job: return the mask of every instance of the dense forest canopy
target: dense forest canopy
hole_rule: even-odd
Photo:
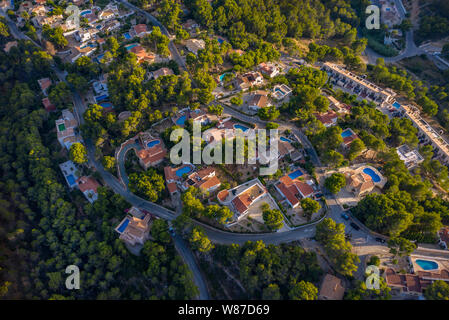
[[[328,0],[324,1],[314,0],[307,1],[275,0],[217,0],[210,3],[206,0],[186,0],[185,4],[191,9],[195,18],[202,26],[227,36],[234,47],[245,50],[257,39],[262,39],[274,43],[281,43],[282,39],[286,37],[298,38],[302,37],[317,39],[322,38],[327,39],[335,37],[342,38],[359,24],[359,20],[350,5],[349,1],[341,0]]]
[[[124,216],[124,209],[131,207],[121,196],[104,187],[99,188],[99,199],[93,204],[88,203],[79,191],[67,192],[58,164],[67,160],[68,154],[64,155],[56,139],[54,121],[60,114],[47,114],[41,105],[37,79],[47,76],[54,77],[51,71],[52,58],[30,43],[20,42],[17,48],[12,48],[9,54],[0,51],[0,175],[2,179],[0,183],[0,296],[6,298],[27,299],[187,299],[195,297],[198,289],[193,285],[191,273],[176,252],[168,234],[168,227],[164,220],[154,241],[147,242],[140,257],[132,256],[113,229]],[[75,264],[80,268],[81,289],[69,291],[65,288],[66,266]],[[79,169],[87,174],[91,170],[83,166]]]

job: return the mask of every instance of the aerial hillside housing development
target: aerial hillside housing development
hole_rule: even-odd
[[[449,3],[444,0],[215,0],[68,0],[0,0],[0,300],[71,300],[73,313],[83,309],[78,300],[145,300],[146,309],[169,318],[219,318],[231,316],[284,319],[282,313],[295,314],[331,303],[335,311],[353,318],[363,315],[345,306],[350,299],[355,307],[371,304],[383,318],[397,310],[401,319],[426,299],[426,309],[436,314],[437,300],[449,301]],[[102,312],[113,310],[115,316],[139,309],[131,308],[93,308]],[[412,307],[392,305],[406,299]],[[15,315],[28,308],[13,307]]]

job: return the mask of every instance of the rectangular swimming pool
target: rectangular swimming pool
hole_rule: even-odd
[[[352,134],[351,130],[349,129],[344,130],[341,134],[342,138],[350,137]]]
[[[117,230],[121,233],[123,233],[126,228],[127,227],[129,223],[129,219],[128,218],[124,220],[122,224],[121,224]]]
[[[293,172],[287,175],[293,180],[303,175],[303,172],[299,169],[298,169]]]
[[[67,180],[70,186],[72,186],[76,184],[76,182],[75,177],[71,174],[67,176]]]
[[[176,171],[176,175],[179,177],[181,177],[185,174],[190,172],[193,170],[188,166],[186,166],[181,168]]]
[[[401,106],[396,100],[393,104],[393,106],[397,109],[399,109]]]
[[[248,130],[249,128],[246,127],[242,125],[238,124],[234,125],[235,130],[236,129],[239,129],[243,131],[244,132]]]

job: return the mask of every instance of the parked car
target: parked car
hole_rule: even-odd
[[[343,219],[348,220],[349,220],[349,216],[347,214],[343,213],[342,212],[341,216]]]
[[[379,237],[377,237],[374,239],[378,242],[385,243],[385,240]]]
[[[356,224],[353,222],[351,222],[350,225],[351,227],[358,231],[359,229],[360,231],[360,227]]]

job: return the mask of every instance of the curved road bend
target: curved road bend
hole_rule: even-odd
[[[133,205],[154,213],[159,217],[168,220],[173,220],[175,216],[174,212],[156,204],[144,200],[130,192],[127,188],[125,189],[117,179],[111,174],[105,171],[103,166],[99,162],[95,160],[95,148],[90,140],[86,140],[86,144],[88,153],[88,157],[102,177],[105,183],[115,192],[123,196],[127,201]],[[210,299],[206,283],[192,253],[181,238],[175,236],[174,241],[175,247],[189,268],[192,272],[194,282],[199,290],[199,299],[204,300]],[[87,108],[77,91],[73,91],[73,100],[75,108],[75,112],[78,119],[78,123],[82,124],[84,121],[82,115]],[[37,47],[42,48],[28,37],[19,31],[15,23],[6,16],[6,20],[8,24],[11,33],[16,39],[23,40],[31,40]],[[62,81],[66,81],[65,77],[65,73],[54,66],[53,69],[58,77]]]
[[[314,223],[285,232],[279,233],[255,234],[237,234],[216,229],[210,226],[201,224],[204,228],[207,235],[213,242],[225,244],[230,244],[235,243],[242,244],[248,241],[256,241],[261,240],[266,243],[279,244],[285,242],[291,242],[302,238],[313,237],[315,229]],[[90,140],[86,141],[89,158],[108,186],[116,193],[120,194],[129,202],[133,205],[149,211],[161,218],[171,221],[176,217],[176,213],[170,210],[141,198],[135,195],[126,188],[111,174],[105,170],[101,163],[95,160],[95,148]],[[176,248],[192,271],[195,282],[200,291],[200,299],[209,299],[207,287],[191,251],[185,245],[183,240],[176,236],[174,238]],[[280,124],[290,129],[302,139],[308,150],[313,162],[318,166],[321,167],[320,161],[313,147],[305,135],[297,128],[289,124]],[[266,124],[267,123],[257,118],[247,116],[240,113],[231,108],[224,106],[226,112],[237,118],[250,123]],[[118,0],[126,6],[140,12],[150,19],[157,26],[159,26],[164,34],[171,37],[167,30],[160,22],[147,12],[130,4],[123,0]],[[76,114],[80,124],[84,120],[82,116],[86,108],[81,98],[76,91],[73,95]],[[39,47],[35,42],[18,30],[16,25],[6,16],[7,21],[13,36],[18,39],[29,40]],[[346,223],[340,216],[343,211],[338,204],[329,205],[331,217],[339,223]],[[177,63],[187,70],[185,63],[174,44],[170,41],[169,48],[173,57]],[[61,80],[65,81],[65,74],[54,67],[55,72]],[[415,253],[429,253],[426,249],[417,249]],[[411,40],[414,46],[413,38],[413,34],[411,34]],[[432,255],[439,256],[436,252]]]
[[[316,152],[311,143],[303,132],[294,124],[279,122],[274,121],[279,124],[279,129],[290,129],[295,135],[299,137],[302,143],[310,156],[316,167],[322,167],[321,162]],[[258,117],[246,115],[239,112],[234,109],[229,107],[225,105],[222,105],[225,112],[235,118],[248,123],[254,123],[260,126],[264,127],[268,121],[264,121],[259,119]]]
[[[171,35],[170,34],[164,25],[163,25],[152,15],[146,11],[133,5],[125,0],[116,0],[121,3],[125,6],[135,11],[137,11],[143,15],[150,20],[153,25],[158,26],[161,30],[162,33],[167,36],[170,40],[168,47],[172,55],[173,60],[175,60],[179,66],[181,66],[184,70],[188,72],[188,71],[187,67],[178,50],[171,39]]]
[[[411,57],[425,53],[423,50],[415,45],[413,28],[405,33],[405,39],[406,43],[405,48],[400,54],[394,57],[385,57],[377,53],[369,47],[366,48],[365,53],[368,58],[368,62],[371,64],[376,64],[376,60],[379,58],[383,58],[386,63],[392,63],[397,62],[405,58]],[[394,0],[399,13],[402,19],[406,18],[406,12],[401,0]]]

